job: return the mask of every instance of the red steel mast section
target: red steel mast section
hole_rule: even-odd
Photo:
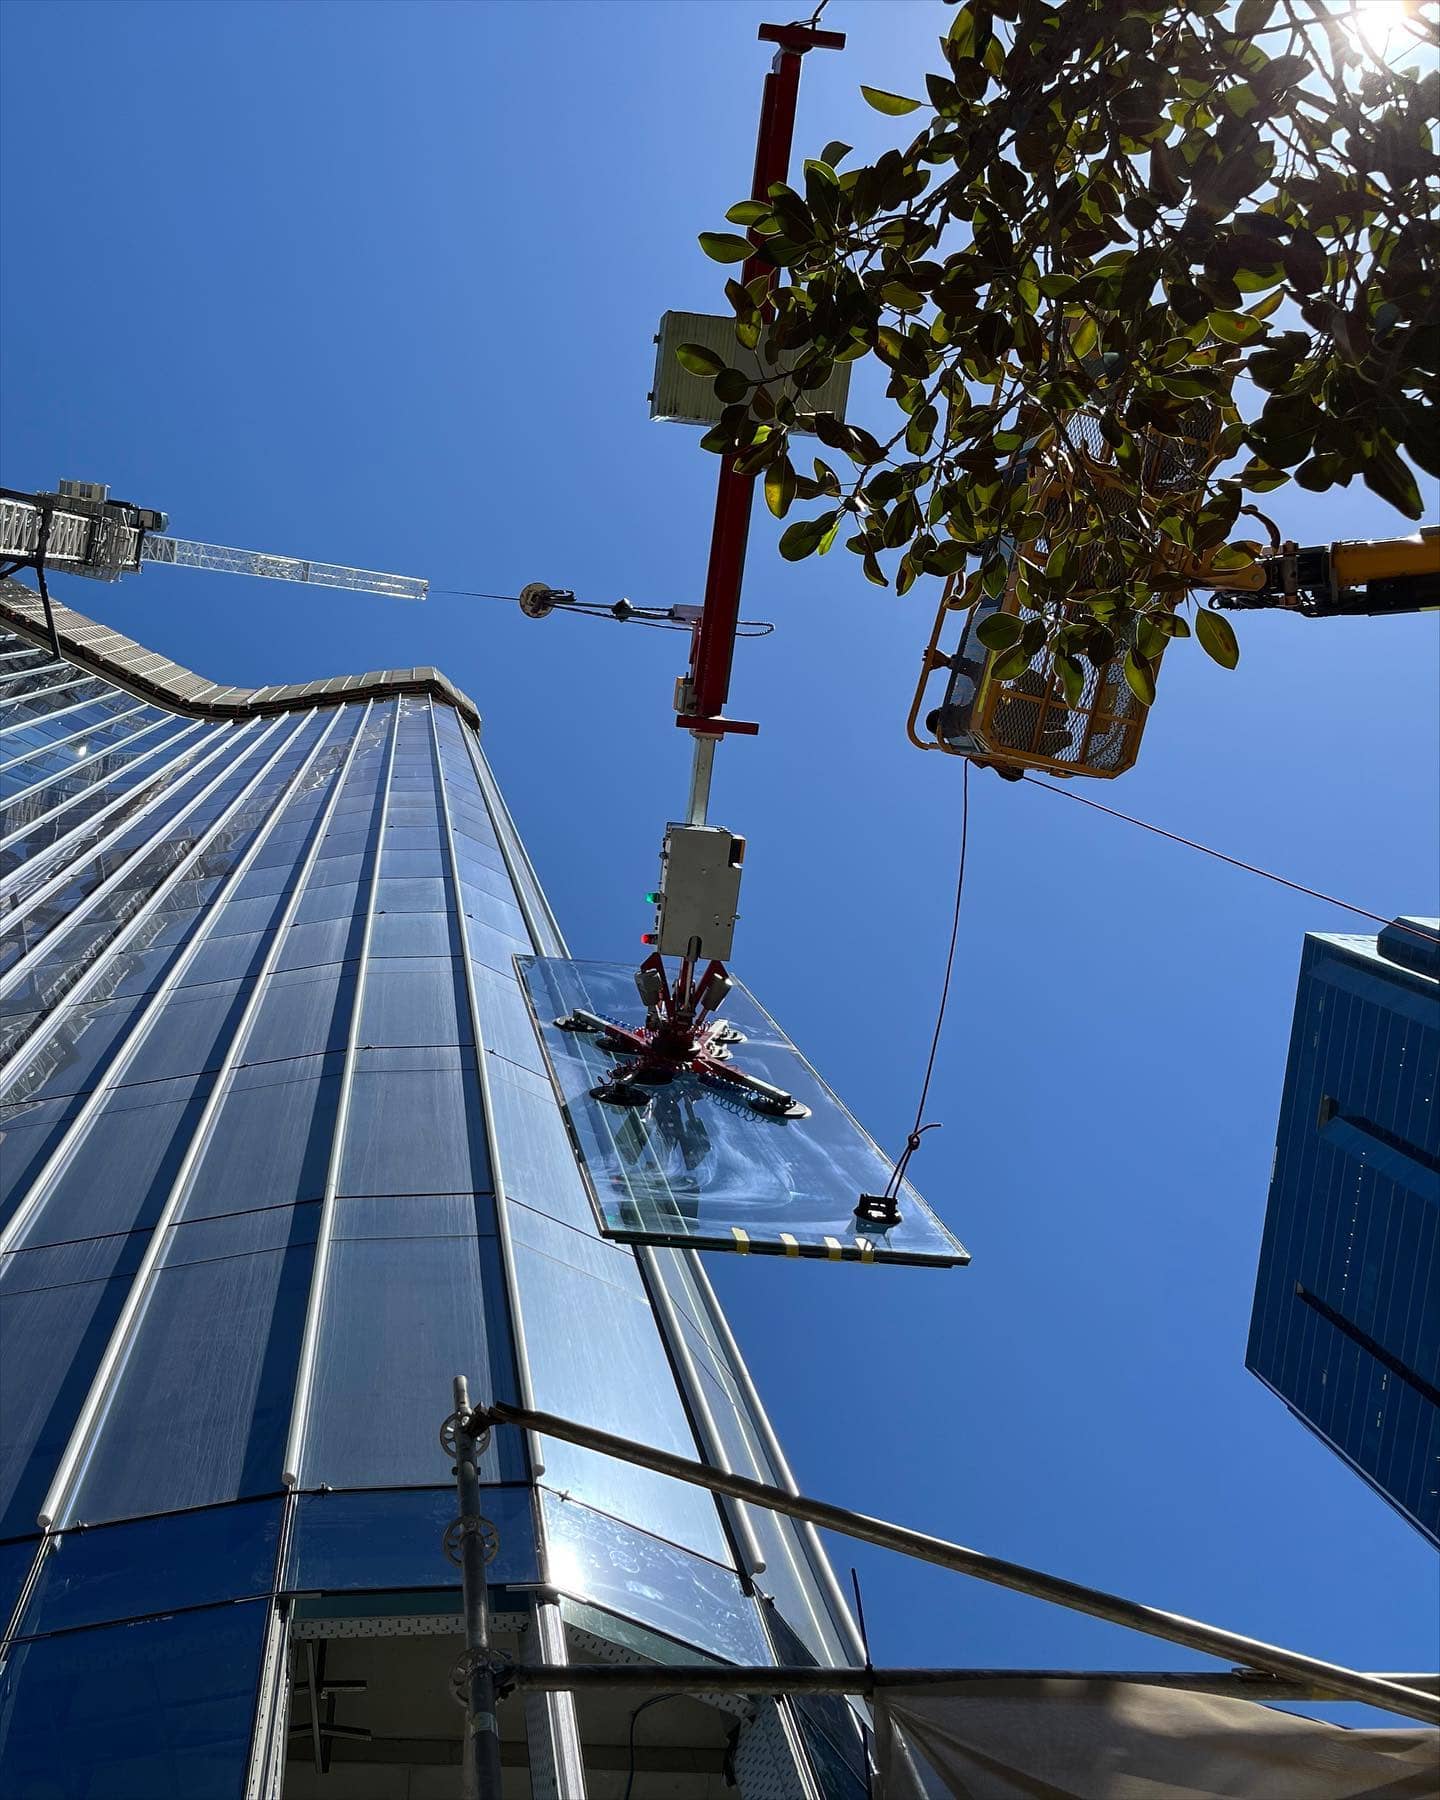
[[[721,712],[729,692],[755,476],[737,473],[727,457],[720,470],[702,614],[692,636],[690,671],[685,686],[686,710],[677,712],[676,725],[699,736],[717,738],[729,732],[755,733],[755,724],[723,719]],[[751,198],[767,202],[771,185],[785,180],[789,167],[802,57],[812,48],[843,49],[845,35],[804,24],[761,25],[758,39],[779,46],[772,67],[764,82]],[[762,275],[769,290],[775,285],[779,271],[757,254],[745,261],[741,278],[745,284]]]

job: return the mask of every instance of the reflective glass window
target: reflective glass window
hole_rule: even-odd
[[[469,918],[528,944],[528,936],[523,914],[513,900],[501,898],[461,878],[463,909]]]
[[[119,1079],[128,1085],[217,1070],[231,1043],[250,991],[248,984],[234,981],[174,991],[165,999]]]
[[[306,923],[293,923],[284,934],[284,941],[277,963],[277,969],[301,968],[348,961],[358,956],[363,937],[364,919],[350,914],[345,916]]]
[[[377,884],[376,897],[376,910],[383,913],[441,911],[454,907],[448,883],[441,878],[390,878],[382,875]]]
[[[100,1279],[9,1293],[0,1281],[0,1440],[0,1536],[31,1530],[130,1285],[130,1271]],[[120,1266],[128,1240],[114,1238],[101,1241]],[[10,1263],[25,1268],[27,1259],[16,1257]]]
[[[33,1564],[41,1541],[38,1536],[0,1543],[0,1634],[7,1628]]]
[[[268,978],[260,1004],[242,1050],[242,1060],[247,1064],[305,1057],[345,1048],[354,1000],[358,963],[275,972]]]
[[[453,912],[377,914],[374,918],[370,945],[371,959],[387,959],[395,957],[448,956],[459,954],[460,942],[456,918]]]
[[[250,932],[201,942],[178,980],[183,987],[204,985],[211,982],[241,978],[256,974],[273,940],[271,932]]]
[[[208,1077],[187,1078],[111,1090],[59,1171],[23,1237],[26,1247],[127,1231],[152,1225],[163,1207],[198,1124],[209,1090]]]
[[[273,1585],[282,1511],[279,1501],[267,1500],[198,1510],[67,1533],[52,1541],[20,1626],[19,1636],[32,1636],[226,1601],[268,1595]]]
[[[214,939],[237,933],[249,933],[266,930],[276,924],[285,903],[280,895],[271,895],[231,900],[214,910],[207,928],[207,935]]]
[[[390,958],[373,964],[367,972],[360,1040],[370,1046],[411,1046],[472,1043],[473,1039],[460,963],[447,957]]]
[[[519,965],[604,1231],[631,1241],[806,1255],[842,1260],[884,1260],[945,1266],[968,1261],[968,1254],[906,1182],[899,1188],[899,1222],[888,1228],[861,1225],[854,1213],[861,1196],[885,1194],[894,1167],[759,1005],[738,984],[724,1004],[724,1021],[739,1035],[732,1044],[734,1065],[798,1101],[799,1116],[775,1116],[748,1103],[744,1094],[713,1079],[684,1075],[654,1089],[644,1107],[618,1106],[594,1099],[591,1090],[609,1081],[621,1055],[603,1050],[596,1032],[563,1030],[554,1022],[577,1009],[637,1026],[643,1014],[629,966],[522,957]]]
[[[774,1657],[754,1606],[731,1571],[542,1488],[542,1512],[551,1581],[560,1591],[636,1620],[684,1644],[690,1644],[735,1664],[753,1666],[773,1663]]]
[[[537,1408],[693,1459],[697,1451],[659,1330],[648,1303],[619,1287],[517,1242],[514,1252],[532,1386]],[[728,1563],[730,1554],[713,1498],[703,1490],[560,1441],[546,1441],[546,1482],[610,1514],[644,1521],[659,1536]]]
[[[312,1262],[315,1208],[306,1206],[279,1220],[298,1241],[285,1248],[184,1260],[193,1251],[189,1234],[271,1216],[251,1213],[238,1220],[179,1225],[148,1296],[124,1370],[116,1385],[72,1507],[73,1516],[94,1522],[234,1500],[278,1489],[293,1396],[295,1371]],[[207,1235],[206,1252],[222,1247]]]
[[[245,1785],[267,1604],[252,1602],[32,1640],[15,1647],[0,1672],[0,1793],[60,1800],[156,1800],[161,1796],[184,1796],[184,1800],[236,1800]]]
[[[506,1192],[534,1209],[585,1230],[594,1230],[595,1218],[549,1081],[492,1055],[487,1062],[489,1089]]]
[[[7,1222],[14,1210],[28,1193],[31,1182],[62,1136],[68,1121],[79,1108],[79,1100],[68,1098],[31,1104],[0,1107],[0,1224]]]
[[[330,1248],[314,1395],[303,1469],[304,1484],[336,1487],[430,1485],[443,1479],[448,1467],[436,1435],[456,1372],[466,1372],[474,1401],[513,1391],[510,1350],[503,1325],[507,1315],[497,1239],[475,1235],[467,1235],[414,1237],[337,1237]],[[502,1436],[482,1458],[482,1478],[488,1481],[524,1475],[519,1444]],[[365,1201],[337,1201],[342,1230],[344,1211]],[[388,1201],[396,1210],[415,1206],[415,1201]]]
[[[474,1056],[471,1050],[438,1047],[427,1049],[363,1049],[358,1053],[340,1188],[346,1194],[471,1192],[490,1189],[491,1182]]]
[[[300,1495],[296,1505],[295,1526],[284,1585],[287,1592],[444,1588],[459,1587],[459,1573],[442,1550],[443,1533],[457,1512],[454,1485],[438,1488]],[[524,1487],[487,1487],[483,1496],[484,1512],[498,1530],[498,1555],[486,1571],[495,1584],[538,1582],[531,1490]]]
[[[514,959],[517,954],[528,955],[532,948],[529,936],[521,937],[472,917],[467,919],[467,934],[472,958],[478,963],[490,967],[501,975],[514,976]]]
[[[386,855],[403,850],[440,851],[442,841],[439,825],[401,825],[388,822],[384,837]]]
[[[300,897],[294,916],[295,925],[346,918],[364,910],[360,884],[350,882],[336,885],[308,888]]]
[[[322,1198],[339,1094],[341,1055],[239,1068],[232,1075],[184,1203],[183,1216],[187,1220]]]
[[[312,890],[335,885],[360,883],[366,872],[367,859],[364,853],[358,852],[353,854],[324,856],[318,858],[310,872],[307,882],[307,888]]]
[[[79,1004],[62,1009],[28,1067],[12,1085],[32,1100],[87,1091],[110,1059],[115,1046],[128,1031],[138,1008],[145,1003],[137,997],[104,1002],[97,1005]]]
[[[482,1034],[488,1050],[548,1081],[545,1061],[531,1015],[515,978],[501,974],[477,962],[473,966]]]
[[[437,842],[434,847],[401,849],[387,843],[382,864],[385,877],[437,877],[446,873],[446,859]]]

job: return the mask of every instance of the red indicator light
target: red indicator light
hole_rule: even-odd
[[[658,934],[652,932],[641,934],[640,940],[643,945],[652,946],[658,942]]]

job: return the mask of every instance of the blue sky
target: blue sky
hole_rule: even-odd
[[[510,591],[539,578],[595,601],[699,601],[716,471],[691,430],[647,421],[654,329],[664,309],[723,310],[722,276],[694,243],[748,187],[763,52],[753,0],[197,5],[7,1],[2,481],[35,489],[77,475],[169,512],[177,534],[428,576],[438,586]],[[1357,928],[1352,917],[1054,798],[977,773],[957,984],[914,1180],[975,1254],[968,1271],[710,1262],[803,1487],[1001,1554],[1364,1669],[1435,1666],[1436,1567],[1424,1544],[1242,1368],[1302,933]],[[852,556],[784,565],[763,509],[753,527],[744,610],[779,629],[740,650],[730,709],[763,729],[722,749],[713,816],[751,840],[735,967],[883,1143],[903,1142],[924,1063],[953,892],[960,765],[907,747],[902,726],[935,595],[928,579],[902,601],[866,585]],[[670,720],[684,637],[443,597],[415,606],[158,569],[113,589],[56,581],[64,598],[222,682],[281,682],[379,666],[436,663],[480,702],[489,753],[577,955],[638,957],[661,827],[683,805],[689,745]],[[1436,619],[1314,623],[1266,615],[1242,620],[1242,666],[1227,675],[1184,644],[1168,657],[1141,767],[1095,796],[1383,914],[1436,910]],[[1178,1667],[1185,1653],[974,1583],[838,1546],[840,1568],[859,1560],[877,1662]],[[872,152],[889,140],[857,84],[916,91],[947,9],[928,0],[834,1],[825,23],[850,34],[848,51],[807,59],[796,151],[842,137]],[[1271,496],[1302,542],[1402,528],[1368,493]],[[852,417],[880,415],[878,384],[858,381]]]

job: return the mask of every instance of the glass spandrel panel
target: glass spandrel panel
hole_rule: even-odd
[[[346,1195],[466,1193],[492,1188],[474,1050],[442,1047],[414,1049],[361,1049],[357,1055],[339,1191]]]
[[[789,1094],[809,1110],[804,1118],[768,1116],[714,1083],[686,1075],[656,1089],[644,1109],[613,1106],[593,1099],[591,1089],[608,1081],[623,1058],[601,1050],[596,1033],[561,1030],[555,1022],[581,1009],[621,1024],[639,1025],[643,1015],[629,966],[523,956],[517,960],[601,1227],[608,1234],[627,1241],[851,1260],[950,1265],[968,1262],[968,1254],[907,1182],[899,1190],[900,1223],[886,1230],[859,1224],[854,1210],[862,1194],[883,1195],[892,1175],[893,1165],[743,986],[737,985],[722,1009],[725,1021],[742,1036],[731,1048],[735,1065]]]
[[[186,1220],[320,1199],[323,1191],[338,1101],[343,1058],[339,1054],[243,1067],[232,1074],[184,1202],[182,1216]]]
[[[49,1032],[11,1085],[8,1097],[37,1100],[89,1091],[119,1041],[129,1029],[142,999],[128,998],[87,1005],[82,1003],[62,1009]]]
[[[488,1083],[505,1191],[528,1206],[580,1229],[594,1229],[594,1214],[549,1081],[490,1053],[487,1062]]]
[[[497,1239],[475,1237],[350,1237],[333,1241],[330,1252],[309,1430],[302,1468],[303,1485],[337,1487],[434,1485],[449,1468],[436,1436],[454,1375],[465,1371],[476,1403],[513,1390],[510,1349],[503,1329],[506,1313]],[[482,1480],[518,1479],[525,1473],[519,1445],[512,1436],[496,1438],[481,1461]],[[337,1211],[358,1202],[337,1202]]]
[[[137,1048],[119,1078],[125,1085],[143,1083],[218,1070],[249,997],[249,983],[229,980],[191,989],[176,990],[165,998],[159,1011],[150,1021]]]
[[[296,1503],[295,1522],[283,1585],[285,1592],[341,1592],[352,1590],[459,1588],[459,1573],[442,1548],[443,1533],[458,1512],[454,1484],[442,1488],[300,1495]],[[487,1567],[487,1578],[495,1585],[539,1581],[531,1491],[528,1487],[487,1487],[482,1496],[482,1511],[497,1529],[498,1554]]]
[[[472,963],[483,1037],[488,1050],[542,1078],[546,1073],[546,1063],[529,1009],[514,975],[500,974],[480,963]]]
[[[633,1619],[679,1641],[743,1666],[768,1665],[775,1660],[756,1608],[731,1571],[543,1488],[541,1498],[551,1584],[563,1593]]]
[[[41,1543],[37,1536],[0,1544],[0,1633],[7,1627],[28,1577]]]
[[[451,912],[379,914],[374,918],[369,950],[371,960],[424,956],[449,956],[460,953],[460,942],[456,916]]]
[[[353,1005],[359,963],[325,965],[299,970],[274,972],[269,978],[241,1053],[244,1064],[256,1064],[342,1051],[345,1047]]]
[[[348,961],[358,957],[363,939],[364,917],[348,914],[342,917],[303,923],[293,923],[286,932],[276,966],[278,970],[298,969]]]
[[[282,1511],[279,1500],[267,1500],[210,1508],[67,1533],[52,1541],[18,1630],[21,1638],[270,1594],[273,1585]]]
[[[268,1603],[254,1601],[36,1639],[15,1646],[0,1672],[0,1793],[56,1800],[149,1800],[182,1795],[188,1800],[235,1800],[244,1790]]]

